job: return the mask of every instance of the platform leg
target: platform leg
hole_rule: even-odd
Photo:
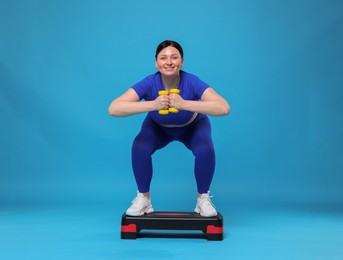
[[[135,232],[121,232],[121,239],[136,239],[137,235]]]
[[[214,241],[218,241],[223,240],[223,234],[207,234],[207,240]]]
[[[121,238],[124,239],[136,239],[137,235],[137,229],[136,224],[130,224],[128,225],[122,225],[121,228]]]
[[[207,228],[206,232],[207,234],[207,240],[223,240],[223,227],[221,226],[208,225]]]

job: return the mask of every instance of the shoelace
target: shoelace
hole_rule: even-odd
[[[142,198],[137,196],[130,202],[133,204],[137,204],[140,198],[141,200]]]
[[[211,198],[214,196],[209,195],[209,194],[208,192],[208,196],[204,198],[201,199],[205,200],[201,203],[203,204],[207,202],[208,207],[210,205],[215,208],[214,204],[212,203]]]
[[[138,204],[138,203],[140,199],[144,199],[146,197],[140,197],[137,191],[137,196],[130,202],[133,204]]]

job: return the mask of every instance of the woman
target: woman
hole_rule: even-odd
[[[111,102],[108,111],[111,116],[120,117],[128,116],[144,112],[148,112],[141,129],[134,141],[132,147],[132,165],[136,182],[138,187],[138,194],[126,212],[126,215],[137,216],[153,212],[149,191],[152,177],[152,155],[155,151],[164,147],[172,141],[179,141],[192,151],[195,157],[195,175],[198,193],[197,203],[194,211],[205,217],[217,216],[217,212],[210,200],[209,191],[215,168],[215,154],[211,134],[211,126],[207,115],[218,116],[229,114],[230,108],[226,100],[219,95],[210,87],[196,76],[181,70],[184,61],[182,47],[175,41],[166,40],[159,44],[156,50],[155,63],[158,72],[147,77],[130,88],[121,96]],[[169,108],[177,108],[176,113],[160,114],[160,110],[168,111]],[[169,95],[158,95],[160,90],[167,90]],[[172,93],[176,88],[180,93]],[[140,102],[143,98],[146,102]]]

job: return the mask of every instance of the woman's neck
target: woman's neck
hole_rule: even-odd
[[[164,87],[168,90],[175,88],[178,88],[180,81],[180,74],[173,76],[167,76],[161,75],[162,80]]]

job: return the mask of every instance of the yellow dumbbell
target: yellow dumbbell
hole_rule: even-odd
[[[167,109],[162,109],[164,110],[159,110],[159,114],[164,115],[168,114],[169,112],[169,110]],[[167,90],[162,90],[158,92],[158,95],[167,95],[169,94]]]
[[[177,113],[180,111],[176,108],[171,107],[167,110],[170,112],[173,113]],[[180,90],[178,89],[170,89],[170,93],[172,93],[179,94],[180,92]]]
[[[159,110],[159,114],[164,115],[169,114],[169,112],[171,113],[175,113],[179,112],[179,110],[175,108],[172,107],[168,109]],[[158,95],[167,95],[169,94],[167,90],[162,90],[158,92]],[[178,89],[170,89],[170,93],[180,94],[180,90]]]

